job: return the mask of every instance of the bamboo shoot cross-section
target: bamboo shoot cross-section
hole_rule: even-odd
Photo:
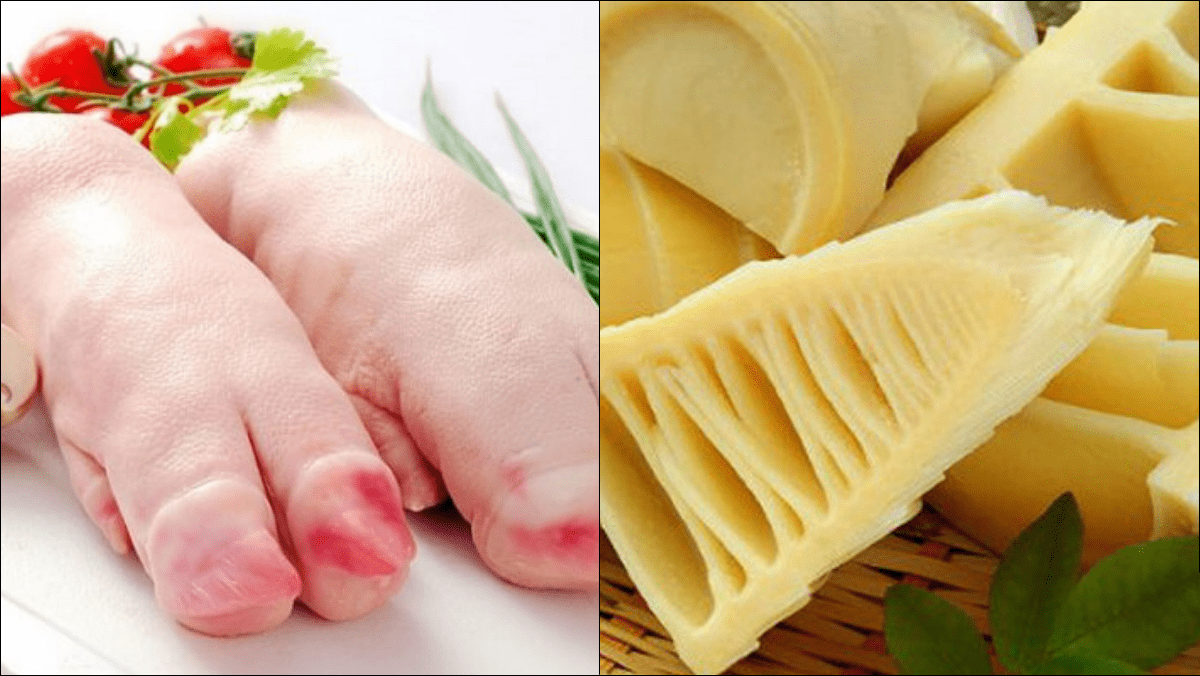
[[[602,523],[637,587],[672,636],[685,663],[700,673],[717,673],[754,649],[758,635],[805,604],[822,577],[916,513],[920,497],[941,479],[946,469],[989,437],[996,425],[1022,408],[1095,336],[1122,286],[1141,269],[1150,252],[1152,221],[1128,225],[1105,214],[1054,207],[1025,193],[1005,192],[950,204],[842,244],[832,243],[802,257],[748,264],[659,314],[601,330]]]

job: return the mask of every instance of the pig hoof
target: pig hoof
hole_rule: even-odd
[[[593,589],[598,586],[599,536],[599,521],[596,501],[585,499],[598,493],[598,470],[594,462],[581,465],[552,469],[524,479],[505,494],[495,512],[481,523],[476,532],[476,543],[484,559],[497,574],[513,583],[534,588],[571,589]]]

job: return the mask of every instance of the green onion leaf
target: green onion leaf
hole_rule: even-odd
[[[539,210],[538,215],[517,210],[537,235],[583,282],[592,298],[598,303],[600,295],[599,264],[599,241],[592,236],[569,228],[542,166],[501,104],[501,109],[529,170]],[[453,125],[438,105],[434,94],[430,72],[427,65],[427,76],[421,99],[421,112],[426,131],[435,146],[509,203],[514,204],[511,195],[490,163]],[[544,180],[539,181],[537,176],[539,172]]]
[[[599,264],[599,245],[598,240],[585,233],[572,230],[572,236],[581,261]],[[539,216],[522,212],[524,218],[543,241],[547,240],[545,229]]]
[[[506,122],[513,140],[526,165],[538,210],[551,249],[570,271],[583,281],[579,256],[565,216],[553,190],[548,174],[523,134],[505,107],[502,100],[497,95],[497,104]]]
[[[486,158],[454,127],[439,108],[433,91],[429,64],[427,62],[426,81],[421,98],[421,111],[426,130],[435,146],[468,171],[487,187],[511,204],[513,203],[510,193]]]

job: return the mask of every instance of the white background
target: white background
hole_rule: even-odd
[[[280,629],[262,636],[235,640],[208,639],[182,629],[157,609],[148,580],[135,561],[112,555],[71,496],[42,412],[38,411],[3,436],[3,659],[6,672],[92,673],[116,668],[133,672],[206,673],[596,673],[598,660],[597,599],[594,595],[534,593],[503,584],[483,570],[462,523],[444,512],[412,519],[421,550],[405,589],[383,609],[357,622],[330,625],[299,611]],[[342,60],[341,79],[379,109],[420,129],[418,102],[428,58],[439,100],[451,119],[505,175],[525,175],[492,100],[498,91],[540,155],[564,203],[594,214],[598,208],[598,3],[228,2],[129,3],[117,2],[55,3],[2,2],[0,58],[17,66],[38,38],[64,27],[86,28],[139,45],[141,55],[154,59],[164,41],[204,19],[210,24],[236,29],[263,29],[281,25],[300,28]]]
[[[301,29],[342,60],[341,79],[373,105],[419,127],[419,96],[429,58],[439,101],[453,122],[492,162],[515,176],[524,176],[524,167],[512,147],[493,100],[498,91],[545,163],[562,199],[595,214],[598,208],[598,2],[56,2],[2,2],[0,57],[18,68],[30,48],[44,35],[68,27],[88,28],[105,37],[114,36],[139,47],[139,54],[153,60],[167,39],[204,21],[232,29],[262,29],[284,25]]]

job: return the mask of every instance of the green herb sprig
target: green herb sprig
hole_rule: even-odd
[[[187,92],[165,100],[156,106],[156,114],[144,130],[150,134],[151,152],[170,169],[174,170],[178,163],[205,134],[210,125],[221,132],[237,131],[254,118],[274,119],[282,111],[291,97],[299,93],[311,82],[337,76],[337,62],[300,31],[287,28],[279,28],[259,34],[255,40],[252,64],[239,81],[218,91],[213,97],[201,104],[193,105]]]
[[[998,565],[991,584],[989,617],[997,658],[1013,674],[1140,674],[1165,663],[1200,640],[1200,540],[1195,536],[1169,538],[1128,546],[1099,561],[1081,581],[1076,582],[1081,561],[1083,526],[1074,497],[1066,492],[1013,542]],[[897,659],[903,674],[992,674],[984,641],[964,611],[930,592],[897,583],[885,595],[885,636],[889,652]]]
[[[595,301],[599,303],[599,244],[596,238],[570,228],[546,171],[525,137],[498,97],[497,104],[526,167],[538,213],[522,212],[515,204],[511,195],[488,160],[453,125],[437,104],[428,68],[427,76],[421,99],[421,112],[426,131],[434,145],[516,209],[543,241],[568,269],[579,278]]]
[[[103,53],[93,52],[101,69],[110,85],[126,88],[122,95],[103,94],[62,88],[56,82],[32,88],[8,64],[8,69],[22,90],[14,96],[14,101],[34,111],[63,112],[50,102],[51,96],[69,96],[83,100],[85,106],[104,106],[127,112],[147,115],[147,121],[133,136],[140,143],[148,136],[151,153],[170,170],[174,170],[183,157],[213,128],[223,132],[239,130],[253,117],[272,118],[278,116],[290,98],[304,89],[311,81],[337,76],[336,61],[298,30],[279,28],[261,33],[241,33],[235,36],[235,46],[241,55],[252,56],[251,67],[202,70],[185,73],[172,73],[127,52],[117,39],[110,40]],[[236,83],[211,86],[201,86],[195,82],[206,78],[239,76]],[[143,66],[155,73],[151,79],[137,79],[130,73],[133,66]],[[166,84],[180,84],[185,90],[171,97],[164,94]]]

